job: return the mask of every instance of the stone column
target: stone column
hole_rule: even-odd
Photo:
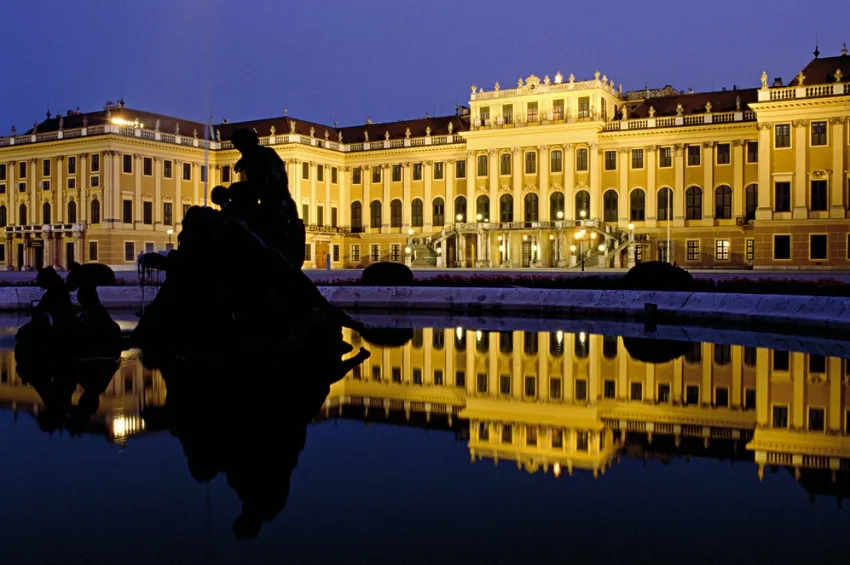
[[[563,146],[564,156],[564,219],[572,219],[575,215],[575,157],[572,144],[566,144]]]
[[[574,401],[575,380],[574,369],[574,346],[575,334],[569,333],[562,333],[564,346],[563,363],[563,384],[562,397],[565,402],[570,403]]]
[[[350,226],[350,218],[351,198],[350,196],[351,166],[340,166],[339,191],[339,221],[341,226]],[[361,210],[363,209],[361,204]]]
[[[430,231],[432,222],[432,211],[431,200],[433,169],[431,161],[426,161],[423,166],[424,184],[423,213],[423,231]],[[412,224],[411,170],[412,166],[410,161],[403,164],[403,227],[405,234]]]
[[[154,211],[154,222],[155,226],[163,224],[163,211],[162,188],[162,170],[163,166],[161,157],[154,157],[153,159],[155,188]],[[172,222],[173,220],[173,209],[172,211]]]
[[[513,207],[513,218],[515,222],[522,221],[523,206],[522,191],[523,172],[522,165],[522,148],[514,147],[511,148],[512,158],[512,185]]]
[[[649,146],[645,148],[646,162],[646,206],[645,215],[647,228],[652,228],[656,227],[657,215],[657,197],[656,174],[656,162],[657,148],[654,146]]]
[[[793,389],[793,398],[790,413],[790,425],[791,429],[806,429],[806,409],[807,405],[806,396],[806,366],[805,362],[807,354],[795,352],[790,354],[790,361],[791,377]]]
[[[714,345],[707,343],[701,343],[701,360],[702,358],[701,369],[700,404],[704,407],[712,406],[713,394],[713,376],[712,372],[713,366],[713,351]]]
[[[488,151],[490,171],[488,193],[490,203],[489,207],[488,216],[489,221],[494,223],[500,221],[499,206],[499,182],[500,178],[499,155],[497,151],[492,149]]]
[[[474,152],[470,151],[467,151],[467,178],[466,189],[467,211],[463,221],[468,222],[475,218],[475,193],[477,181],[477,165]]]
[[[843,430],[842,425],[843,415],[845,414],[846,404],[842,390],[842,358],[830,357],[827,360],[827,375],[829,386],[829,404],[826,429],[831,432],[840,434]]]
[[[589,339],[588,376],[588,386],[587,395],[590,404],[594,404],[598,401],[600,386],[600,382],[602,375],[602,351],[603,335],[595,334],[587,337]],[[574,341],[564,346],[565,351],[574,349]],[[620,356],[624,356],[625,352],[624,348],[620,348]]]
[[[746,195],[744,183],[744,170],[745,162],[744,149],[746,144],[746,140],[734,140],[732,144],[733,148],[732,162],[733,170],[733,178],[732,189],[733,193],[732,210],[733,219],[745,215],[745,203]]]
[[[175,170],[174,178],[175,186],[174,212],[175,232],[179,233],[183,218],[182,187],[182,176],[179,176],[182,171],[182,166],[181,162],[175,160],[174,164]]]
[[[590,142],[589,147],[590,183],[590,209],[588,212],[588,219],[602,219],[603,215],[602,212],[603,208],[601,182],[602,171],[599,156],[599,150],[597,142]],[[578,219],[578,210],[574,210],[574,215],[571,219]]]
[[[64,197],[63,199],[64,189],[63,185],[64,177],[64,156],[58,156],[56,163],[56,174],[55,197],[54,211],[52,221],[52,223],[60,224],[64,223]]]
[[[111,194],[111,200],[112,206],[110,212],[110,218],[106,221],[110,226],[116,222],[120,223],[121,217],[122,192],[120,179],[121,171],[121,155],[116,151],[111,151],[112,159],[112,183],[109,191]],[[106,186],[103,191],[106,192]]]
[[[618,209],[619,227],[625,227],[629,222],[629,162],[630,150],[626,148],[620,148],[618,151],[618,165],[619,187]]]
[[[192,166],[193,196],[192,204],[197,205],[202,204],[201,199],[201,190],[200,175],[201,165],[197,163],[193,163]]]
[[[134,226],[143,225],[142,183],[142,168],[141,164],[142,160],[142,156],[138,154],[133,154],[134,164],[134,193],[133,216],[133,222]]]
[[[730,407],[736,410],[741,408],[742,404],[742,391],[743,353],[743,348],[739,345],[731,345],[731,352],[732,382],[730,398]]]
[[[287,175],[290,185],[290,193],[295,203],[297,214],[301,217],[301,170],[299,161],[296,159],[291,159],[286,163],[287,167]]]
[[[766,123],[759,123],[757,126],[759,133],[758,166],[758,206],[756,214],[756,220],[768,220],[772,219],[772,194],[773,188],[771,163],[772,149],[771,136],[772,124]]]
[[[7,168],[7,172],[9,183],[7,191],[8,199],[8,204],[7,208],[8,220],[8,225],[18,225],[18,210],[19,202],[18,189],[16,180],[18,161],[10,161]],[[7,253],[7,266],[13,264],[16,259]],[[7,244],[10,249],[14,247],[7,237]]]
[[[331,182],[331,170],[329,166],[324,166],[324,180],[325,186],[324,195],[323,222],[325,226],[331,226],[332,222]],[[329,254],[332,254],[332,242],[329,250]]]
[[[703,180],[702,225],[710,227],[714,225],[715,214],[714,197],[714,142],[703,142],[702,164],[703,166]]]
[[[88,154],[82,153],[78,155],[80,171],[80,186],[78,208],[78,222],[83,223],[88,221],[88,212],[89,208],[88,195],[88,185],[89,181],[88,170]],[[78,256],[78,262],[83,263]],[[79,246],[83,245],[80,241]]]
[[[388,232],[391,225],[391,192],[390,188],[391,184],[391,166],[388,164],[381,165],[383,190],[382,197],[382,227],[384,232]]]
[[[771,360],[770,355],[770,350],[763,348],[757,348],[756,376],[756,427],[766,427],[771,424],[770,411],[770,364]],[[680,357],[679,362],[684,361]],[[761,142],[760,144],[760,153],[761,151]],[[759,160],[761,166],[761,157]]]
[[[539,208],[538,212],[540,221],[546,221],[550,220],[549,172],[550,166],[548,146],[542,145],[538,147],[539,199]]]
[[[361,167],[361,177],[363,196],[363,200],[362,213],[364,218],[363,225],[372,228],[380,228],[380,226],[371,226],[371,196],[370,192],[371,174],[371,169],[368,167]]]
[[[677,143],[674,147],[674,175],[675,181],[673,189],[673,227],[685,227],[685,197],[684,162],[684,145]]]
[[[847,120],[844,116],[830,119],[832,127],[832,171],[829,185],[830,195],[829,199],[830,211],[830,218],[845,218],[845,187],[847,183],[847,176],[845,172],[848,168],[845,158],[845,141],[848,137],[844,126]]]
[[[37,197],[38,189],[37,178],[38,174],[37,159],[31,159],[30,162],[29,181],[30,189],[30,200],[28,216],[28,224],[32,225],[36,225],[40,224],[40,210],[37,204]],[[28,264],[32,265],[32,261]]]
[[[317,170],[316,163],[311,161],[309,164],[309,182],[310,186],[309,207],[308,219],[304,222],[310,225],[317,224],[317,179],[316,181]]]
[[[453,223],[456,213],[454,210],[454,199],[455,189],[454,185],[455,171],[455,161],[448,161],[445,170],[445,189],[444,212],[444,224],[449,225]]]
[[[808,219],[807,185],[808,183],[807,154],[808,147],[807,138],[808,121],[802,120],[792,122],[794,134],[795,172],[793,179],[792,202],[792,215],[793,219]],[[841,140],[843,146],[846,140]],[[834,143],[839,140],[833,140]]]

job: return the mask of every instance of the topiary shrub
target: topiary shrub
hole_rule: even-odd
[[[623,290],[649,290],[672,291],[693,291],[695,287],[694,278],[689,272],[665,262],[657,261],[649,261],[637,265],[629,270],[619,282],[619,288]]]
[[[410,268],[403,264],[392,262],[379,262],[370,265],[365,268],[361,276],[360,284],[366,286],[409,286],[413,284],[413,274]]]

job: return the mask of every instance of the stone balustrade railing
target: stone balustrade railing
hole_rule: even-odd
[[[756,121],[755,111],[747,110],[742,111],[722,112],[659,117],[621,120],[606,123],[603,128],[603,132],[608,132],[686,126],[692,126],[710,124],[740,122]]]
[[[762,87],[758,92],[758,102],[771,101],[778,101],[796,99],[814,98],[834,96],[841,96],[850,94],[850,82],[837,82],[832,83],[783,87]]]

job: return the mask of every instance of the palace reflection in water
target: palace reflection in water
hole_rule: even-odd
[[[471,460],[512,461],[529,472],[549,472],[557,476],[583,470],[602,475],[620,456],[656,457],[699,456],[755,461],[760,478],[767,467],[788,467],[809,491],[842,495],[850,481],[850,439],[846,361],[839,358],[732,345],[695,344],[680,358],[659,365],[637,361],[626,351],[623,338],[580,333],[507,331],[487,332],[458,328],[414,330],[412,342],[396,349],[368,345],[373,357],[332,387],[319,419],[338,417],[377,420],[455,430],[468,444]],[[143,408],[164,404],[166,391],[159,372],[148,370],[129,352],[104,395],[90,432],[105,434],[111,441],[123,442],[129,436],[150,431],[139,415]],[[17,377],[12,350],[0,352],[0,406],[20,413],[38,413],[39,396]],[[345,339],[358,347],[361,338],[346,329]]]

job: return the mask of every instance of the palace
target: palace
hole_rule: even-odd
[[[845,47],[839,56],[815,58],[788,83],[761,73],[761,87],[686,94],[671,87],[626,91],[600,72],[582,80],[560,74],[518,80],[515,88],[472,88],[468,103],[453,115],[339,128],[284,116],[239,123],[202,124],[107,103],[103,110],[85,113],[72,109],[0,139],[0,223],[7,237],[0,249],[0,266],[9,270],[30,269],[48,264],[65,269],[71,261],[105,263],[117,268],[132,268],[139,253],[170,248],[187,207],[205,203],[209,188],[236,180],[233,166],[239,156],[228,140],[235,128],[249,127],[287,163],[291,191],[308,230],[307,267],[351,268],[386,259],[423,267],[624,267],[652,259],[705,268],[829,269],[850,267],[850,173],[848,163],[850,100],[850,58]]]
[[[404,347],[384,348],[364,343],[373,356],[331,387],[321,418],[343,417],[452,430],[467,444],[471,460],[508,461],[527,471],[569,475],[577,471],[603,475],[619,456],[702,456],[755,463],[754,474],[762,475],[766,466],[784,467],[805,481],[826,475],[826,484],[850,484],[850,392],[847,359],[822,355],[767,349],[751,336],[753,345],[695,343],[677,360],[655,364],[638,361],[629,351],[629,338],[585,333],[574,327],[557,330],[546,322],[546,331],[491,331],[461,327],[417,329]],[[140,416],[141,409],[164,405],[167,393],[160,371],[146,369],[135,354],[126,351],[122,364],[102,398],[95,428],[114,441],[153,431]],[[18,378],[13,351],[0,349],[0,408],[36,413],[40,405],[38,393]],[[346,329],[343,338],[356,345],[362,344],[359,336]]]

